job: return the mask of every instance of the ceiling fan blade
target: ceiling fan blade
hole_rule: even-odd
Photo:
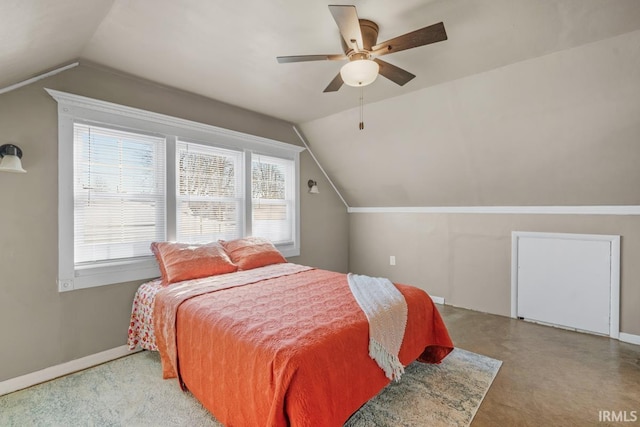
[[[281,56],[277,57],[278,63],[283,63],[304,62],[309,61],[332,60],[340,60],[347,59],[346,55],[340,54],[333,55],[309,55],[287,56]]]
[[[357,50],[363,49],[363,41],[358,17],[355,6],[349,5],[328,5],[329,9],[334,18],[335,21],[346,44],[349,48],[353,48],[353,43],[357,44]]]
[[[343,84],[344,82],[339,72],[336,76],[325,89],[323,92],[334,92],[339,90]]]
[[[376,58],[374,60],[379,66],[379,74],[385,77],[399,85],[402,86],[404,85],[416,76],[396,66]]]
[[[372,47],[372,54],[378,56],[396,52],[421,46],[442,41],[447,40],[447,35],[445,29],[444,24],[441,22],[424,28],[405,34],[378,44]]]

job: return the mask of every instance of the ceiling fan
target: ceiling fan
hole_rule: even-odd
[[[328,5],[329,9],[337,25],[342,36],[342,46],[344,54],[286,56],[277,57],[278,63],[284,63],[326,60],[349,60],[323,92],[333,92],[339,90],[343,84],[359,87],[371,84],[380,74],[402,87],[416,76],[376,57],[446,40],[447,35],[442,22],[425,27],[394,38],[381,43],[377,43],[378,25],[372,21],[358,18],[355,6],[351,5]]]

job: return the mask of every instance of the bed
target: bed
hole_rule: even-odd
[[[233,426],[340,426],[367,401],[391,382],[368,353],[368,321],[352,294],[344,274],[279,261],[249,268],[247,264],[237,271],[183,280],[169,284],[157,280],[142,284],[135,296],[129,333],[129,346],[161,351],[164,378],[177,377],[180,385],[187,389],[223,424]],[[404,366],[416,360],[437,364],[454,348],[446,328],[434,304],[425,292],[415,287],[395,284],[407,303],[408,315],[404,337],[398,356]],[[231,256],[232,264],[243,264]]]

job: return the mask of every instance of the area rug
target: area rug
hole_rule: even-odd
[[[20,391],[0,397],[0,426],[222,426],[188,393],[182,393],[175,380],[162,380],[158,353],[145,351]],[[414,363],[408,366],[400,382],[393,382],[352,416],[345,425],[350,427],[381,426],[468,426],[473,418],[501,365],[500,361],[456,348],[440,365]]]

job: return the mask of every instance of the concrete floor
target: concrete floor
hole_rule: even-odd
[[[454,343],[458,347],[501,360],[503,364],[476,415],[472,427],[493,426],[537,426],[640,425],[640,346],[620,342],[609,338],[580,333],[509,318],[447,306],[438,305]]]

